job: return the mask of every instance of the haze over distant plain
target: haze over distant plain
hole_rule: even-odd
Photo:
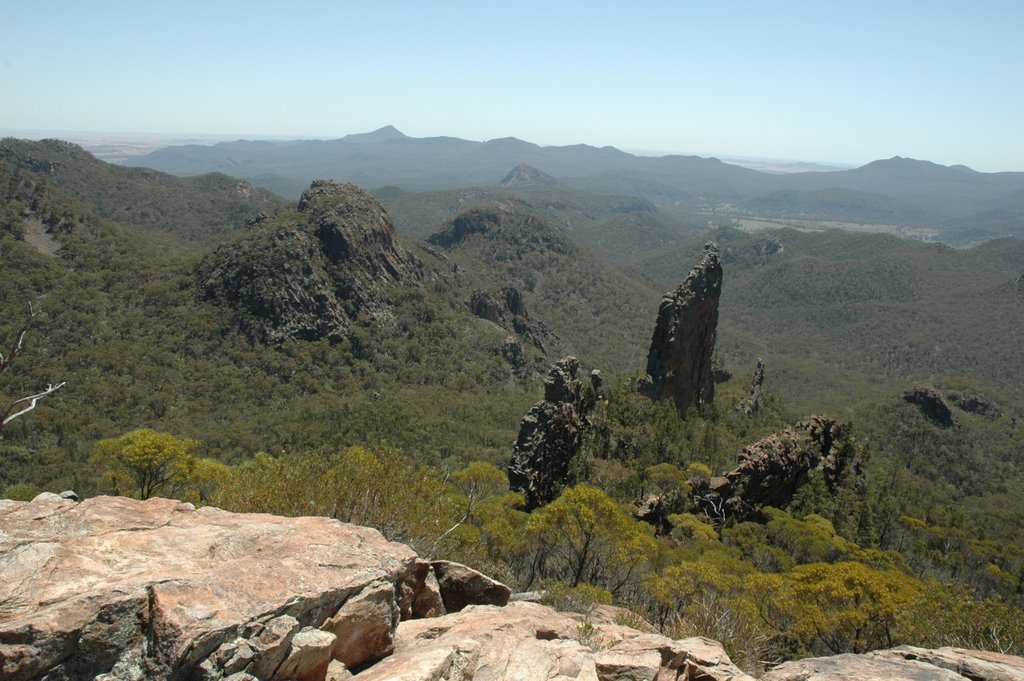
[[[544,145],[587,144],[732,157],[794,159],[853,165],[899,155],[988,171],[1024,170],[1023,88],[1024,46],[1017,35],[1024,22],[1024,3],[1014,1],[809,3],[805,2],[636,2],[629,5],[571,2],[468,3],[259,2],[83,3],[44,1],[8,4],[0,30],[0,130],[76,131],[332,138],[391,124],[414,137],[448,135],[481,141],[509,135]]]

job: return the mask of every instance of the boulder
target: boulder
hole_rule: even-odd
[[[991,652],[949,647],[934,649],[928,649],[912,646],[901,646],[892,649],[870,653],[875,657],[888,660],[920,661],[941,669],[951,670],[973,681],[1024,681],[1024,657]]]
[[[682,283],[673,291],[665,294],[660,305],[648,356],[646,376],[639,386],[640,390],[654,399],[672,399],[679,414],[685,417],[690,408],[712,403],[714,398],[714,378],[712,357],[716,340],[719,302],[721,294],[723,271],[718,249],[714,243],[708,243],[701,258]]]
[[[820,658],[811,658],[784,663],[765,675],[762,681],[854,681],[1006,681],[1024,681],[1024,658],[988,652],[946,647],[932,650],[906,646],[863,654],[846,654]]]
[[[414,571],[409,574],[401,586],[402,592],[400,603],[401,619],[435,617],[445,614],[445,610],[438,581],[431,563],[427,561],[417,560]]]
[[[386,541],[378,531],[323,518],[283,518],[259,514],[238,514],[157,498],[145,502],[117,497],[95,497],[78,503],[45,493],[31,502],[0,502],[0,676],[7,681],[92,678],[127,679],[221,679],[244,673],[248,679],[319,678],[333,659],[357,664],[378,659],[390,651],[399,618],[395,587],[415,569],[416,555],[406,546]]]
[[[458,563],[447,561],[435,561],[431,564],[446,612],[451,613],[460,611],[469,605],[488,605],[503,606],[508,603],[511,595],[511,588],[473,569]]]

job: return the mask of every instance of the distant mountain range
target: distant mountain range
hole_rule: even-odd
[[[167,147],[124,162],[181,175],[223,172],[287,196],[296,196],[316,177],[351,182],[371,190],[392,185],[410,191],[496,186],[515,167],[525,164],[572,189],[601,194],[629,195],[648,199],[670,214],[705,217],[717,223],[734,221],[743,226],[765,226],[759,221],[808,228],[834,227],[865,228],[965,244],[1006,235],[1024,236],[1024,172],[980,173],[963,166],[944,166],[925,161],[896,157],[849,170],[781,174],[761,172],[711,158],[675,155],[658,157],[635,156],[612,147],[577,146],[544,147],[514,138],[477,142],[451,137],[412,138],[391,127],[331,140],[245,141]]]

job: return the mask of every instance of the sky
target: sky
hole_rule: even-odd
[[[411,137],[452,136],[475,140],[514,137],[544,145],[587,144],[637,150],[856,164],[898,155],[987,171],[1024,171],[1024,1],[733,0],[485,2],[331,0],[327,2],[92,0],[0,0],[0,129],[219,135],[228,138],[267,136],[332,138],[393,125]]]

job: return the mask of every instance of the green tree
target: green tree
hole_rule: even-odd
[[[557,500],[533,512],[529,520],[528,531],[544,559],[541,571],[544,576],[566,582],[573,588],[585,582],[607,589],[614,595],[635,579],[656,548],[652,527],[636,521],[614,500],[601,490],[585,484],[566,489]]]
[[[197,441],[178,438],[171,434],[143,428],[135,430],[120,437],[98,441],[95,448],[94,461],[106,467],[105,479],[116,494],[128,490],[121,488],[126,482],[135,489],[131,491],[142,499],[147,499],[166,486],[170,488],[181,481],[182,470],[188,466],[188,460],[194,457],[194,452],[201,444]]]

